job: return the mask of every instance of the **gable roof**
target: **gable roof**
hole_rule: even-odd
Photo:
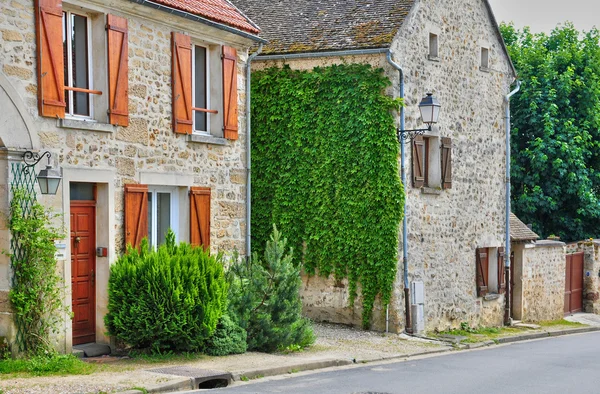
[[[233,0],[243,12],[260,24],[264,32],[263,36],[270,42],[263,47],[263,54],[275,54],[331,51],[353,49],[385,48],[390,46],[391,42],[407,16],[416,0]]]
[[[253,34],[258,34],[260,31],[259,27],[255,24],[228,0],[149,0],[148,2],[162,5],[208,19],[209,20],[227,25],[234,28]]]
[[[510,216],[510,237],[511,241],[519,242],[532,241],[539,239],[539,236],[526,226],[515,214],[511,213]]]

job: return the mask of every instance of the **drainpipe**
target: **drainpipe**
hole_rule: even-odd
[[[511,131],[510,98],[520,90],[521,85],[521,81],[517,81],[517,87],[505,97],[505,116],[506,138],[506,201],[505,226],[506,230],[505,237],[505,244],[506,242],[504,264],[505,262],[505,282],[506,286],[505,301],[505,307],[504,322],[506,325],[510,324],[511,316],[511,306],[510,293],[511,289],[510,276],[511,247],[510,240],[510,232],[511,194],[510,190],[511,184],[510,172],[511,170],[511,158],[510,135]]]
[[[248,57],[246,65],[246,164],[247,176],[246,199],[246,256],[248,262],[251,256],[251,63],[254,58],[259,55],[264,45],[261,43],[256,51]]]
[[[401,178],[404,189],[405,195],[403,211],[403,228],[402,232],[403,236],[402,246],[403,250],[403,280],[405,299],[405,331],[408,333],[412,333],[412,327],[410,307],[410,290],[408,278],[408,245],[407,228],[406,205],[407,190],[406,183],[405,160],[405,140],[400,137],[401,153]],[[404,74],[402,68],[392,60],[391,48],[387,53],[387,62],[391,65],[399,72],[399,90],[400,98],[404,99]],[[400,112],[400,129],[405,130],[405,108],[403,105]],[[386,319],[386,332],[387,330],[388,323]]]

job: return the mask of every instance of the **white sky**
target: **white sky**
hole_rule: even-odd
[[[517,28],[521,28],[528,25],[534,33],[541,32],[549,33],[558,24],[567,21],[572,21],[577,29],[588,31],[594,26],[600,28],[600,0],[489,0],[495,15],[499,23],[513,21]]]

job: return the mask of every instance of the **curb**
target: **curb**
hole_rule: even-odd
[[[259,378],[327,368],[382,361],[408,359],[420,356],[438,354],[469,349],[474,349],[497,344],[504,344],[535,339],[555,337],[567,335],[600,331],[600,327],[585,327],[581,328],[568,329],[552,332],[546,331],[538,333],[499,338],[494,341],[490,340],[482,342],[465,344],[459,349],[454,348],[440,349],[411,354],[387,356],[375,358],[350,360],[344,359],[332,359],[300,363],[288,366],[267,368],[236,372],[232,372],[233,381],[239,381]],[[184,378],[178,381],[174,381],[164,384],[149,386],[145,388],[148,393],[164,393],[194,389],[192,379],[188,378]],[[119,394],[141,394],[141,390],[132,389],[127,391],[119,392]]]

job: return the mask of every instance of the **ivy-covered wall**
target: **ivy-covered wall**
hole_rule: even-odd
[[[302,262],[307,273],[348,279],[351,298],[356,296],[357,284],[360,284],[363,307],[363,325],[368,326],[375,298],[380,294],[385,305],[389,302],[396,274],[399,226],[402,219],[404,195],[398,169],[398,150],[393,113],[401,103],[383,94],[390,83],[381,70],[368,65],[350,64],[316,68],[311,71],[300,71],[274,67],[254,72],[252,76],[253,161],[252,220],[253,245],[258,253],[265,244],[275,222],[294,249],[296,262]]]

